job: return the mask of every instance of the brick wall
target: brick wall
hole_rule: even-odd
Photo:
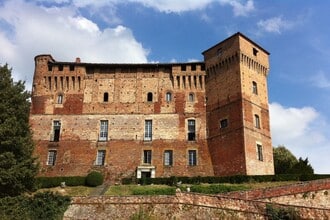
[[[140,213],[142,209],[146,213],[158,219],[228,219],[265,219],[266,215],[266,203],[264,202],[238,199],[189,193],[180,193],[175,196],[139,196],[117,197],[75,197],[65,214],[63,219],[128,219],[134,214]],[[295,209],[301,218],[306,219],[326,219],[330,217],[330,210],[326,209],[292,206],[288,206],[274,205],[276,206],[286,208],[290,207]]]

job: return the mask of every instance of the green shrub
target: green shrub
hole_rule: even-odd
[[[42,193],[37,193],[32,197],[24,196],[10,197],[0,198],[0,213],[1,219],[37,219],[44,219],[55,220],[62,219],[65,211],[68,207],[70,203],[70,198],[66,196],[61,196],[61,195],[49,192]]]
[[[244,190],[249,189],[249,187],[238,185],[228,185],[220,184],[216,184],[214,185],[194,185],[190,187],[191,192],[194,192],[208,194],[216,194],[225,192],[236,191]]]
[[[296,220],[300,219],[300,217],[297,211],[293,208],[279,208],[275,207],[271,204],[267,204],[266,207],[266,212],[269,220],[280,220],[285,219],[292,220]]]
[[[56,187],[60,186],[62,182],[66,182],[64,183],[68,186],[81,186],[85,185],[86,177],[80,176],[67,176],[63,177],[37,177],[36,180],[37,184],[39,188],[49,188]]]
[[[100,172],[94,171],[93,171],[89,173],[86,178],[86,185],[89,186],[95,187],[103,184],[104,177],[103,176]]]
[[[214,184],[217,183],[230,183],[235,184],[235,183],[258,182],[264,182],[287,181],[302,181],[319,179],[326,178],[330,178],[330,175],[316,175],[318,174],[311,175],[289,174],[279,174],[275,175],[259,175],[249,176],[245,175],[227,176],[208,176],[200,177],[202,176],[192,177],[177,177],[173,176],[168,178],[149,178],[135,179],[135,181],[131,178],[122,180],[122,184],[130,184],[135,182],[143,185],[155,184],[160,185],[167,185],[171,186],[176,183],[180,182],[184,184],[191,184],[189,185],[204,183]]]

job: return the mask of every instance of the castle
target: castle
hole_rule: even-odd
[[[204,62],[173,63],[121,64],[111,63],[84,63],[78,58],[73,62],[58,62],[50,55],[39,55],[35,57],[35,68],[31,102],[30,123],[36,145],[35,154],[39,159],[41,167],[40,176],[83,176],[92,170],[98,170],[104,173],[108,181],[117,181],[126,177],[135,177],[204,176],[249,175],[274,174],[273,157],[269,121],[267,78],[269,67],[269,52],[239,32],[203,52]]]

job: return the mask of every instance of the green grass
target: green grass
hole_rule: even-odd
[[[134,185],[121,185],[117,186],[111,186],[105,194],[106,195],[126,196],[127,195],[174,195],[175,193],[175,187],[171,187],[166,185],[148,185],[144,186]]]
[[[76,196],[86,196],[90,195],[90,194],[94,189],[95,191],[95,187],[79,186],[68,186],[64,188],[59,187],[49,188],[47,188],[38,190],[38,192],[43,192],[47,191],[56,192],[60,193],[62,195],[71,196],[69,197]]]
[[[200,185],[193,185],[190,187],[190,191],[193,192],[208,194],[217,194],[227,192],[235,191],[239,191],[244,190],[251,189],[250,187],[246,186],[243,184],[202,184]]]

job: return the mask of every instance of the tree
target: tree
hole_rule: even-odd
[[[30,93],[25,90],[24,82],[20,81],[14,82],[11,75],[11,71],[7,64],[3,66],[0,65],[0,197],[11,196],[15,196],[27,191],[34,190],[35,180],[34,178],[37,173],[38,167],[36,160],[32,155],[33,154],[34,146],[32,139],[32,135],[29,124]]]
[[[314,170],[311,165],[311,163],[310,165],[307,157],[304,161],[301,157],[300,157],[298,161],[291,169],[291,173],[297,173],[301,174],[308,175],[314,174]]]
[[[280,146],[273,148],[274,163],[275,173],[276,174],[284,174],[289,173],[292,168],[298,161],[294,155],[284,146]]]
[[[312,167],[307,158],[304,161],[300,156],[299,160],[284,146],[279,146],[274,148],[273,149],[273,150],[275,174],[305,174],[307,175],[315,173]]]

